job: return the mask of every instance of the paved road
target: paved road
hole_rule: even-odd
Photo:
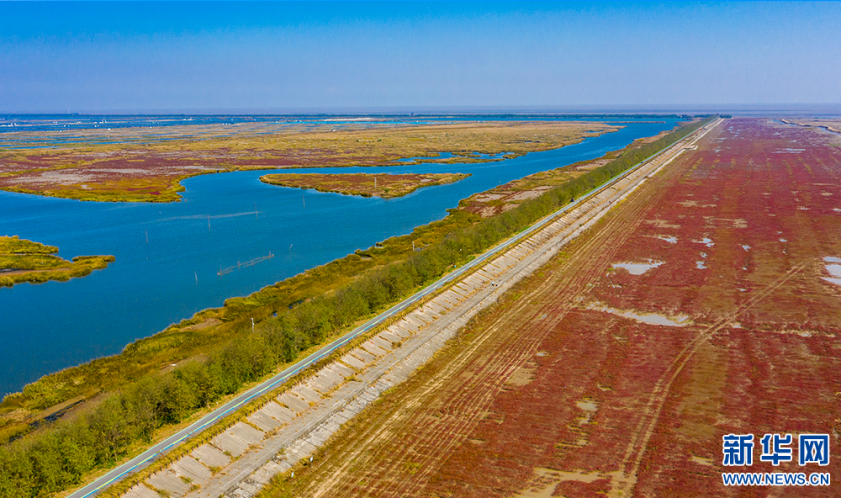
[[[332,353],[354,339],[410,307],[428,295],[432,294],[495,255],[516,244],[559,216],[593,195],[608,187],[650,160],[668,152],[674,145],[667,149],[641,162],[633,168],[628,169],[624,173],[594,189],[589,194],[570,203],[539,221],[524,231],[492,248],[463,266],[399,303],[343,336],[253,388],[235,398],[184,429],[70,495],[69,498],[86,498],[94,495],[122,478],[146,467],[160,455],[203,431],[250,401],[272,390],[298,373]],[[683,140],[690,141],[693,134]]]

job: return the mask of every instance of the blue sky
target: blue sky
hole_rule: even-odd
[[[298,3],[0,3],[0,112],[85,112],[207,110],[327,110],[332,109],[491,108],[713,104],[841,103],[841,3],[445,3],[380,2]]]

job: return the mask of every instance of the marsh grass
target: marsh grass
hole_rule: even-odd
[[[620,127],[601,123],[575,122],[488,122],[413,126],[384,126],[366,129],[320,130],[292,130],[267,135],[242,133],[196,140],[190,129],[185,128],[183,137],[157,143],[139,144],[131,143],[131,129],[113,133],[113,141],[119,143],[61,146],[40,149],[37,157],[29,150],[9,150],[0,156],[9,169],[0,168],[0,189],[22,193],[101,202],[171,202],[180,200],[181,180],[198,175],[230,171],[292,167],[335,167],[411,165],[422,161],[398,161],[405,158],[426,157],[422,162],[443,163],[477,163],[499,161],[504,158],[475,158],[475,153],[491,154],[508,153],[508,158],[534,152],[560,148],[606,132],[617,131]],[[214,164],[201,170],[185,171],[184,164],[198,162]],[[437,157],[440,151],[450,151],[454,156],[447,158]],[[20,182],[16,178],[39,178],[38,182]],[[126,173],[101,173],[105,170],[121,171]]]
[[[66,281],[72,278],[84,277],[97,269],[102,269],[115,260],[114,256],[78,256],[69,261],[52,254],[58,252],[58,248],[19,238],[18,236],[0,236],[0,287],[5,286],[11,287],[16,284],[25,282],[34,283],[43,283],[51,280]]]
[[[454,183],[470,176],[470,174],[452,173],[426,174],[378,174],[360,173],[344,174],[340,173],[326,174],[281,173],[265,175],[260,178],[262,182],[278,186],[308,189],[314,189],[318,191],[340,193],[344,195],[359,195],[365,197],[395,198],[407,195],[421,188]]]

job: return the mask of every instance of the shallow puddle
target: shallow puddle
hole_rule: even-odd
[[[706,237],[702,238],[704,239],[698,240],[694,240],[691,242],[703,244],[707,247],[711,247],[715,245],[713,241],[710,239]]]
[[[667,242],[671,244],[675,244],[678,242],[678,238],[674,236],[655,236],[653,237]]]
[[[616,263],[611,266],[614,268],[620,268],[624,269],[633,275],[641,275],[645,273],[650,269],[658,267],[664,263],[661,261],[650,261],[646,263],[631,263],[627,262],[621,263]]]
[[[833,257],[825,257],[823,260],[829,264],[824,265],[826,270],[832,277],[823,277],[823,279],[829,282],[837,285],[841,285],[841,258]]]
[[[639,322],[654,325],[658,325],[676,327],[681,327],[689,325],[692,323],[688,315],[678,315],[670,317],[654,313],[638,313],[634,311],[626,310],[621,310],[609,307],[601,303],[591,303],[586,308],[590,310],[605,312],[635,320]]]

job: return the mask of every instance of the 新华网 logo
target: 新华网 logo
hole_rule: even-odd
[[[722,474],[723,483],[727,486],[828,486],[830,482],[830,474],[825,472],[814,472],[810,474],[803,472],[775,472],[771,473],[749,472],[729,472]],[[755,438],[753,434],[726,434],[722,438],[723,467],[751,467],[754,461]],[[797,439],[797,462],[800,467],[810,465],[825,466],[829,465],[829,434],[798,434]],[[758,442],[761,450],[758,461],[770,463],[774,466],[794,461],[794,438],[792,434],[773,434],[764,434]]]

